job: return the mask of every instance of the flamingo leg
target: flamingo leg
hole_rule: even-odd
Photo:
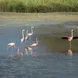
[[[28,51],[26,49],[26,55],[28,55]]]
[[[13,46],[12,48],[12,53],[13,51]]]
[[[70,51],[71,49],[71,40],[70,42]]]
[[[32,54],[32,49],[31,51],[31,56]]]
[[[7,46],[7,53],[9,48],[10,47],[12,46]]]
[[[7,45],[7,51],[8,53],[8,48],[9,48]]]

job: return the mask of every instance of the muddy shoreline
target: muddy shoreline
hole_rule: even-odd
[[[29,21],[38,20],[49,20],[62,21],[77,21],[78,19],[78,12],[71,12],[73,13],[69,12],[61,12],[47,13],[21,13],[7,12],[0,12],[0,20],[1,18],[4,19],[18,19],[19,21],[19,19],[27,21],[25,20]]]

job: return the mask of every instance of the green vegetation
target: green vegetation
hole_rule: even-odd
[[[36,13],[41,12],[45,12],[43,13],[48,12],[78,12],[78,0],[0,0],[0,12],[38,12]]]

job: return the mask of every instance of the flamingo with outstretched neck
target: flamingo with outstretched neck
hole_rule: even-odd
[[[22,32],[22,37],[21,42],[22,44],[25,40],[24,37],[24,33],[25,29],[23,29]]]
[[[33,25],[31,28],[31,32],[27,34],[29,35],[27,36],[32,36],[33,34],[33,27],[34,29]]]
[[[71,42],[73,39],[78,39],[78,37],[74,36],[73,35],[73,28],[71,31],[71,36],[61,37],[61,39],[65,39]]]
[[[71,29],[71,36],[63,37],[60,39],[64,39],[69,41],[70,43],[70,49],[68,50],[68,54],[72,54],[71,47],[71,41],[74,39],[78,39],[78,37],[74,36],[73,35],[73,29]]]

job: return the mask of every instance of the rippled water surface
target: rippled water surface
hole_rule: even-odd
[[[72,56],[67,54],[67,52],[69,48],[69,42],[61,39],[62,36],[70,36],[70,33],[71,29],[74,29],[74,35],[77,36],[78,34],[78,28],[77,30],[78,22],[76,21],[61,22],[55,21],[45,21],[47,20],[41,21],[23,21],[11,19],[6,20],[0,19],[0,78],[77,78],[78,76],[78,52],[78,40],[73,40],[72,43],[72,49],[73,55]],[[34,33],[28,40],[23,43],[20,42],[21,38],[21,33],[22,29],[29,30],[30,33],[30,27],[33,26],[34,26],[34,30],[33,28]],[[30,51],[29,52],[28,56],[27,54],[26,56],[24,48],[26,46],[32,45],[30,44],[34,43],[36,38],[38,38],[39,44],[37,47],[33,48],[32,55]],[[17,54],[17,50],[15,48],[9,47],[7,50],[7,44],[10,42],[15,42],[18,47],[19,47],[21,52],[23,51],[24,52],[24,56],[18,56]],[[25,34],[26,36],[26,33]]]

